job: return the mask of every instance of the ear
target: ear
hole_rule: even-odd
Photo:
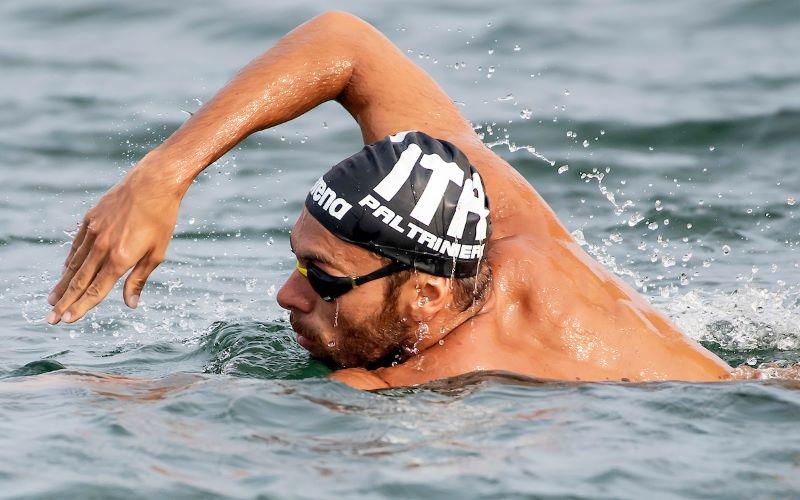
[[[415,322],[427,322],[434,318],[439,312],[445,308],[450,297],[450,282],[447,278],[435,276],[423,273],[418,273],[405,282],[399,297],[400,302],[399,306],[404,315]]]

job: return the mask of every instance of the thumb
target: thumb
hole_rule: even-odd
[[[151,257],[149,254],[140,260],[130,273],[125,282],[123,294],[125,303],[131,308],[136,308],[141,294],[145,284],[149,276],[158,266],[161,262],[161,259]]]

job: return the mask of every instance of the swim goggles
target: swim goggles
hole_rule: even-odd
[[[300,274],[307,278],[312,288],[324,301],[329,302],[340,296],[365,283],[385,277],[410,268],[412,266],[399,262],[395,261],[368,274],[360,276],[332,276],[313,264],[309,264],[305,267],[301,266],[298,261],[296,268]]]

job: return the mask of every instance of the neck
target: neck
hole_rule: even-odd
[[[429,321],[425,322],[420,322],[419,326],[422,339],[416,346],[418,353],[420,353],[431,347],[437,345],[447,337],[475,317],[485,314],[494,302],[494,295],[491,287],[490,286],[481,298],[473,302],[466,310],[462,311],[453,312],[447,309],[439,314]]]

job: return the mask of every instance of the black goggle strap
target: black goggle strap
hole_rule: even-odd
[[[396,261],[394,261],[389,264],[369,274],[357,277],[351,277],[353,284],[353,288],[354,288],[368,282],[385,277],[410,268],[412,266]]]

